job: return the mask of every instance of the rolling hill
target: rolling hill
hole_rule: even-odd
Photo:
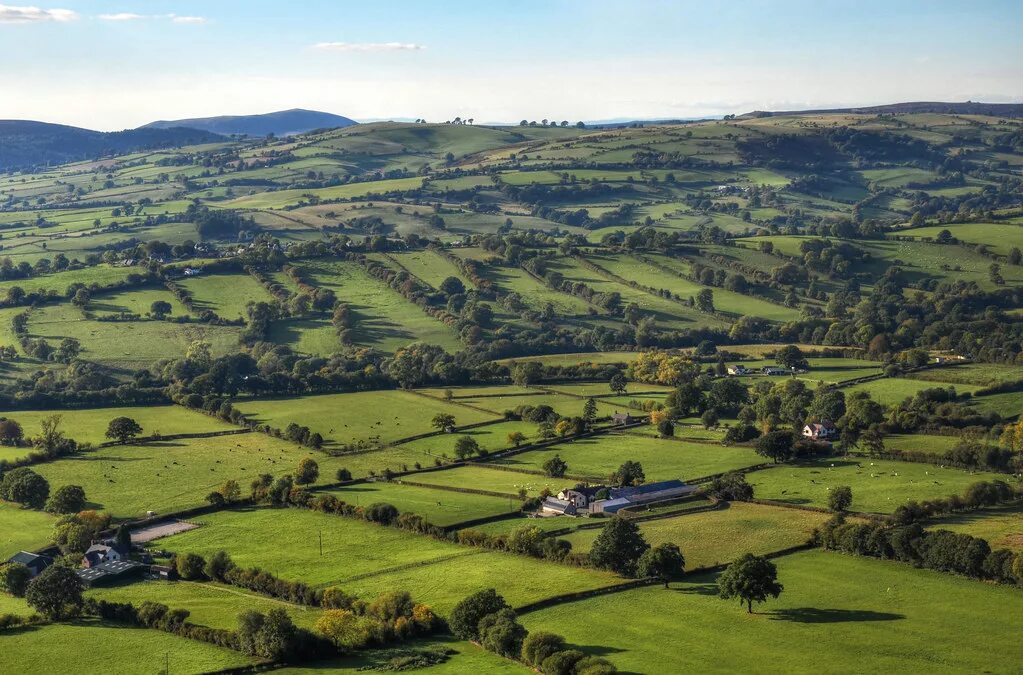
[[[226,135],[265,136],[271,134],[278,136],[294,135],[318,129],[348,127],[357,124],[354,120],[334,114],[300,109],[287,110],[263,114],[234,116],[223,116],[152,122],[140,128],[165,129],[176,127],[186,127]]]
[[[176,127],[168,128],[143,128],[114,132],[101,132],[77,127],[26,120],[0,120],[0,169],[25,168],[48,164],[57,164],[113,154],[118,154],[142,150],[181,146],[222,140],[221,136],[208,131]]]

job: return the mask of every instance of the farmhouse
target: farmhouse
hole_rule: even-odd
[[[638,416],[634,416],[628,413],[623,413],[615,412],[611,417],[612,423],[619,425],[625,425],[635,423],[640,421],[644,418]]]
[[[738,376],[741,375],[746,375],[750,373],[750,370],[743,365],[739,364],[738,365],[728,366],[727,371],[728,375]]]
[[[802,432],[803,436],[812,440],[819,441],[831,441],[839,435],[837,427],[829,420],[823,420],[820,422],[805,425]]]
[[[602,486],[584,486],[580,485],[573,488],[561,490],[557,495],[557,499],[569,502],[578,509],[587,509],[591,503],[595,500],[597,494],[606,489]]]
[[[7,563],[19,563],[25,565],[29,570],[32,577],[36,576],[53,563],[53,559],[49,557],[25,551],[21,551],[7,560]]]
[[[106,562],[114,562],[127,560],[128,556],[128,551],[120,547],[103,544],[93,544],[85,553],[82,560],[82,565],[85,569],[96,567]]]
[[[764,375],[773,376],[779,376],[789,374],[788,370],[778,367],[766,366],[761,369],[761,371]]]

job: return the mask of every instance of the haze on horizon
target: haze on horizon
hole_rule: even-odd
[[[1023,102],[1023,13],[1012,0],[981,0],[971,3],[869,0],[861,3],[738,0],[730,3],[582,0],[526,1],[498,7],[458,0],[443,5],[386,0],[370,3],[299,1],[283,5],[262,0],[178,1],[47,0],[35,7],[0,3],[0,41],[6,54],[0,72],[0,119],[33,119],[113,131],[161,119],[265,112],[298,107],[327,111],[357,119],[410,118],[444,121],[457,115],[483,122],[551,118],[574,120],[701,117],[763,109],[793,109],[866,105],[917,100]]]

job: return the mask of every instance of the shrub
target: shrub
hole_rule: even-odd
[[[521,658],[528,664],[539,667],[547,657],[557,652],[564,650],[566,642],[563,636],[543,631],[537,631],[529,634],[523,641],[521,652]]]
[[[540,667],[541,672],[547,675],[572,675],[575,664],[585,658],[585,654],[578,650],[571,649],[557,652],[547,657],[542,663]]]
[[[197,554],[191,553],[184,553],[175,557],[175,566],[178,573],[181,578],[187,580],[197,580],[203,578],[206,563],[204,559]]]
[[[448,620],[450,628],[454,635],[461,639],[479,641],[479,623],[482,618],[508,607],[504,598],[493,589],[487,589],[469,596],[461,601],[452,609]]]

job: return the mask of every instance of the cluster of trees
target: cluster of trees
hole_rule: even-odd
[[[589,556],[592,565],[600,569],[606,569],[622,576],[656,578],[664,582],[666,588],[669,581],[681,576],[685,569],[685,559],[678,547],[673,544],[663,544],[650,548],[635,522],[617,515],[609,519],[593,543]]]
[[[969,535],[942,530],[925,530],[920,523],[893,526],[880,521],[868,523],[847,522],[842,515],[836,515],[816,533],[817,541],[823,548],[909,563],[915,566],[1003,583],[1023,583],[1023,555],[1006,549],[992,550],[986,540]]]
[[[612,675],[618,671],[612,663],[601,657],[587,656],[581,651],[567,648],[565,639],[561,636],[545,632],[531,633],[517,621],[516,613],[499,593],[492,589],[487,589],[466,597],[452,609],[448,622],[451,632],[460,639],[472,641],[495,653],[508,658],[520,660],[545,675]]]

